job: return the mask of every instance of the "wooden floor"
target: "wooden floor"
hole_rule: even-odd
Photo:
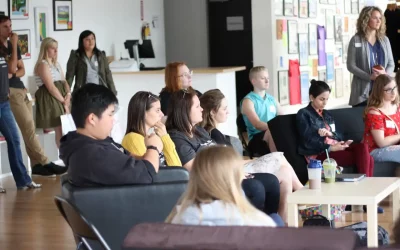
[[[7,189],[7,194],[0,194],[0,250],[7,250],[12,249],[23,250],[68,249],[75,249],[75,246],[71,230],[58,211],[53,200],[54,196],[60,194],[60,182],[59,178],[34,178],[35,182],[44,184],[41,189],[33,190],[21,190],[17,191],[12,177],[7,177],[0,180],[0,185]],[[366,221],[366,213],[358,212],[344,214],[342,218],[336,221],[336,227],[340,227],[361,221]],[[379,215],[379,225],[383,226],[391,235],[392,229],[392,214],[388,201],[383,204],[386,213]]]

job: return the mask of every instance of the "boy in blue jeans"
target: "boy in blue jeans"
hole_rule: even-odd
[[[249,148],[251,151],[260,155],[264,155],[268,153],[277,151],[269,129],[267,122],[277,116],[283,113],[279,104],[274,97],[266,92],[269,87],[269,75],[267,69],[262,66],[258,66],[251,69],[249,74],[249,78],[254,90],[244,97],[241,103],[241,112],[243,115],[244,121],[246,125],[249,139]]]

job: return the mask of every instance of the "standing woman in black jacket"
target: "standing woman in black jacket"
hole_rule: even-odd
[[[107,59],[104,51],[100,51],[97,47],[95,34],[89,30],[85,30],[80,34],[78,48],[77,50],[72,50],[67,65],[66,79],[71,87],[75,76],[75,85],[74,90],[79,89],[87,83],[92,83],[105,86],[111,90],[116,95],[117,93]]]

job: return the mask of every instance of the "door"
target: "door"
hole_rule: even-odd
[[[237,106],[245,95],[253,89],[248,77],[249,71],[253,66],[252,26],[251,5],[251,0],[208,0],[208,16],[209,38],[210,67],[233,66],[246,66],[246,70],[242,71],[236,72],[236,84]]]

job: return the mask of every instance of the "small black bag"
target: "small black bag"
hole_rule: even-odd
[[[330,221],[324,216],[320,215],[316,215],[308,218],[303,222],[303,227],[307,227],[310,226],[315,227],[313,226],[323,227],[327,227],[334,228],[334,221]]]

